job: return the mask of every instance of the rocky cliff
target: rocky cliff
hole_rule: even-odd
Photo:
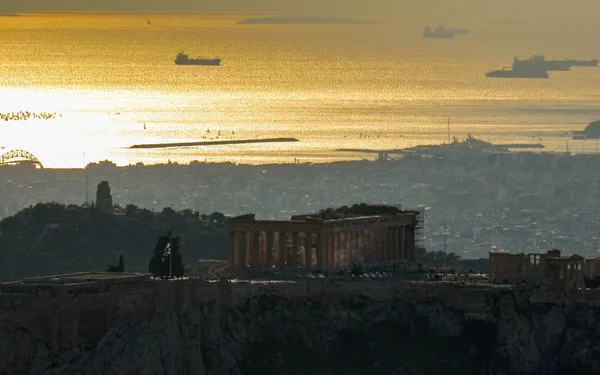
[[[26,329],[6,320],[0,324],[0,374],[198,374],[407,374],[591,374],[600,372],[600,329],[598,324],[600,307],[583,303],[531,303],[510,291],[490,295],[485,313],[476,315],[450,307],[435,298],[416,303],[396,297],[382,301],[359,295],[332,301],[322,297],[282,297],[267,293],[255,295],[236,305],[213,302],[192,303],[180,313],[163,313],[146,320],[135,319],[123,321],[112,327],[100,342],[92,347],[73,350],[52,351],[48,343],[33,339]]]

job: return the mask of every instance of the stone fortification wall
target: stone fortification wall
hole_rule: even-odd
[[[524,303],[549,302],[577,302],[596,305],[600,305],[600,291],[581,291],[565,294],[542,288],[536,289],[512,289],[482,286],[439,283],[384,281],[346,282],[268,283],[231,283],[226,281],[210,282],[199,280],[185,280],[159,281],[153,280],[137,284],[123,285],[112,289],[110,293],[93,295],[61,295],[54,297],[50,295],[0,295],[0,320],[7,320],[27,328],[33,337],[48,343],[51,349],[93,347],[116,323],[133,319],[148,320],[163,313],[182,312],[193,303],[217,301],[225,305],[239,306],[246,303],[253,297],[264,295],[277,296],[288,298],[309,298],[335,303],[341,299],[361,296],[380,301],[397,298],[415,302],[437,299],[447,306],[484,319],[495,319],[490,307],[490,299],[501,295],[512,294]]]
[[[88,347],[95,345],[106,333],[110,327],[114,326],[117,322],[132,319],[152,319],[156,314],[168,312],[181,312],[194,299],[204,300],[220,298],[219,284],[196,280],[153,281],[136,284],[123,285],[112,289],[110,293],[102,294],[61,295],[55,296],[39,294],[35,295],[16,295],[6,294],[0,295],[0,320],[6,320],[17,323],[27,328],[35,338],[46,342],[54,349],[65,348]]]
[[[447,306],[474,313],[483,313],[490,295],[498,293],[502,290],[483,287],[466,287],[453,284],[431,283],[422,283],[375,281],[366,281],[364,282],[350,282],[328,283],[320,282],[304,283],[239,284],[233,288],[232,297],[233,304],[243,303],[253,296],[267,294],[290,298],[306,297],[313,298],[318,298],[329,301],[336,301],[340,299],[361,295],[376,300],[382,300],[397,298],[415,302],[431,299],[437,299],[444,302]]]

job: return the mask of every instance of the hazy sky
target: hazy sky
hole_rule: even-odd
[[[185,10],[206,11],[255,12],[292,12],[310,15],[333,15],[378,18],[395,18],[399,19],[415,17],[422,19],[428,16],[438,19],[442,17],[451,20],[479,19],[484,20],[537,20],[541,19],[556,20],[566,20],[573,22],[593,20],[600,11],[600,0],[594,0],[422,0],[0,0],[0,11],[53,10]]]

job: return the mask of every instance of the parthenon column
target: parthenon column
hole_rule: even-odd
[[[387,238],[388,257],[388,261],[394,261],[394,243],[392,235],[392,227],[388,227],[387,230],[387,234],[386,238]]]
[[[298,247],[298,242],[299,244],[298,237],[298,233],[296,232],[292,232],[292,241],[291,258],[290,267],[293,268],[297,268],[298,266],[298,252],[299,254]]]
[[[229,233],[229,249],[228,258],[229,266],[233,268],[235,267],[235,256],[237,244],[236,243],[236,231],[230,230]]]
[[[388,241],[387,228],[383,227],[380,231],[381,240],[382,246],[382,261],[387,262],[389,259],[388,253],[389,255]]]
[[[374,259],[372,244],[373,242],[371,237],[372,233],[371,229],[368,229],[365,234],[365,239],[364,237],[365,245],[365,261],[368,262],[373,262],[375,258]]]
[[[387,261],[392,261],[393,259],[393,242],[391,239],[391,228],[386,226],[385,230],[386,252],[386,257]]]
[[[382,259],[384,262],[388,261],[388,233],[387,228],[382,228],[381,231],[382,252]]]
[[[306,237],[306,233],[299,233],[298,236],[298,259],[297,268],[301,268],[305,267],[305,262],[306,242],[307,238]]]
[[[258,266],[262,268],[263,267],[265,267],[266,263],[266,241],[264,236],[263,231],[259,231],[258,234]]]
[[[400,255],[400,259],[405,260],[407,259],[406,245],[405,236],[405,232],[406,228],[404,225],[399,228],[399,235]]]
[[[345,231],[344,245],[345,255],[345,260],[344,265],[347,266],[351,264],[352,260],[352,246],[351,235],[351,231]]]
[[[246,267],[245,248],[245,231],[235,231],[234,242],[235,242],[234,246],[235,250],[234,255],[232,262],[233,267],[237,269],[243,269]]]
[[[365,262],[365,241],[364,239],[365,233],[364,229],[362,229],[357,232],[357,247],[358,249],[357,262],[361,264]]]
[[[266,232],[266,260],[265,265],[268,269],[272,268],[273,262],[273,253],[274,237],[274,233],[273,231],[270,231]]]
[[[327,238],[328,243],[327,248],[327,257],[328,255],[327,265],[330,269],[331,268],[335,267],[336,263],[335,239],[335,232],[329,232]]]
[[[395,226],[391,228],[392,232],[392,236],[393,250],[394,250],[393,255],[393,259],[396,261],[401,259],[400,254],[399,232],[399,226]]]
[[[316,269],[323,269],[326,265],[327,256],[326,252],[327,246],[327,234],[323,232],[318,232],[316,238]]]
[[[258,267],[263,265],[260,262],[260,243],[259,241],[260,237],[260,233],[259,231],[255,231],[253,232],[252,245],[252,260],[251,265],[254,267]]]
[[[313,240],[313,236],[312,232],[306,232],[305,235],[305,243],[304,264],[305,268],[312,268],[312,254]]]
[[[345,261],[345,233],[341,231],[337,233],[336,240],[336,257],[337,259],[336,266],[339,267],[343,266]]]
[[[278,232],[278,242],[279,262],[278,267],[282,269],[286,267],[286,236],[285,232]]]
[[[248,262],[248,256],[247,231],[238,231],[238,246],[239,260],[235,262],[238,264],[240,268],[247,268]]]
[[[345,250],[346,258],[345,265],[351,265],[353,261],[353,257],[354,253],[353,248],[352,232],[353,231],[349,230],[345,232],[346,237],[345,240]]]
[[[352,250],[352,262],[357,264],[361,262],[359,262],[360,257],[359,236],[359,230],[355,230],[351,232]]]
[[[341,266],[342,256],[341,236],[341,232],[337,231],[339,232],[335,232],[334,243],[335,264],[336,268]]]
[[[374,260],[374,262],[380,262],[381,260],[381,244],[379,236],[379,229],[377,228],[372,230],[372,245]]]
[[[394,261],[397,260],[396,255],[396,242],[394,239],[394,231],[395,227],[389,227],[388,230],[388,245],[389,253],[388,257],[390,261]]]

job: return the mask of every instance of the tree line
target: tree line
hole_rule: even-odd
[[[157,238],[172,230],[180,246],[184,264],[191,264],[200,259],[226,259],[228,246],[227,219],[224,214],[217,212],[201,215],[188,210],[179,212],[167,207],[158,213],[131,205],[115,208],[116,214],[103,213],[94,207],[52,203],[36,204],[0,221],[0,281],[16,280],[28,277],[95,270],[102,271],[110,264],[115,264],[123,254],[127,272],[148,272],[150,259],[157,245]]]

